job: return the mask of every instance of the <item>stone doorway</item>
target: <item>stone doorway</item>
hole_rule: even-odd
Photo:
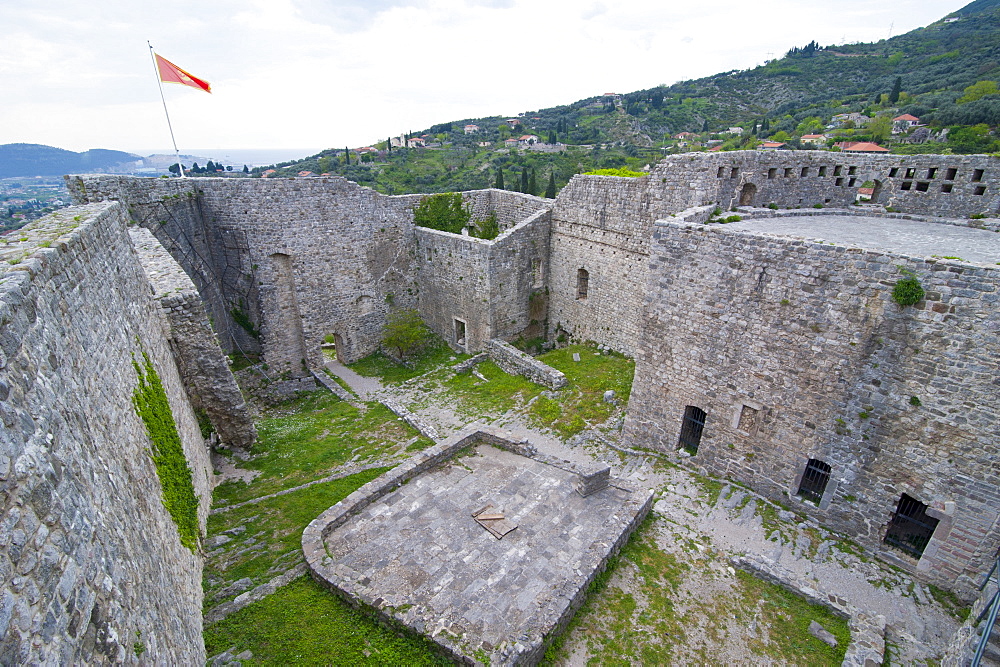
[[[754,198],[755,198],[757,189],[755,185],[751,183],[746,183],[741,190],[739,197],[739,206],[752,206]]]

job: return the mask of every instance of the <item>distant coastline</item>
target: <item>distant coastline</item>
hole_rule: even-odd
[[[209,159],[221,161],[225,164],[256,166],[266,166],[283,162],[302,159],[320,152],[323,148],[253,149],[199,148],[182,148],[180,152],[184,155],[200,156]],[[163,147],[154,149],[131,149],[127,151],[144,157],[156,154],[174,154],[172,149]]]

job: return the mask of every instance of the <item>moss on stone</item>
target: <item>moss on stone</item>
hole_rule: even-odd
[[[197,511],[198,501],[194,491],[191,470],[187,462],[169,403],[159,376],[148,355],[144,351],[142,364],[132,360],[139,380],[133,395],[133,401],[136,412],[144,423],[153,446],[150,452],[162,487],[164,505],[177,526],[181,543],[194,552],[198,546],[199,531]]]

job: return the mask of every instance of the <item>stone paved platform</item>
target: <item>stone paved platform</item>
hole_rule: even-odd
[[[325,536],[327,570],[336,574],[338,588],[434,639],[457,655],[491,664],[532,663],[542,656],[546,635],[567,621],[583,598],[586,587],[647,511],[652,493],[611,486],[583,498],[573,487],[579,476],[566,470],[482,443],[464,455],[418,476],[373,503]],[[490,503],[518,527],[498,540],[470,515]]]
[[[959,257],[970,262],[993,264],[1000,262],[1000,233],[979,229],[911,220],[854,216],[790,216],[781,218],[753,219],[725,225],[727,230],[747,230],[801,238],[816,239],[903,254],[916,257],[943,256]]]

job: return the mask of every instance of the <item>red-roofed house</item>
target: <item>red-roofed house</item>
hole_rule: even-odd
[[[916,117],[909,114],[904,114],[893,118],[893,125],[892,134],[900,134],[919,125],[919,118]]]
[[[800,140],[802,143],[814,145],[821,144],[825,143],[827,138],[824,134],[807,134],[802,136]]]
[[[758,148],[761,150],[791,150],[786,143],[781,142],[765,141]]]
[[[675,137],[672,138],[679,139],[684,139],[688,137],[692,137],[696,134],[689,132],[684,131],[686,132],[681,132],[673,136]]]
[[[425,146],[425,140],[420,137],[413,137],[407,140],[407,147],[410,148],[421,147]]]
[[[276,173],[276,169],[268,169],[263,172],[261,176],[263,178],[267,178],[271,176]]]
[[[468,124],[464,126],[464,131],[465,135],[477,133],[479,130],[479,126],[474,124]]]
[[[845,152],[860,153],[887,153],[891,151],[872,142],[840,142],[835,145]]]
[[[521,124],[521,121],[518,119],[507,119],[505,122],[512,128],[516,127],[516,126]]]
[[[518,138],[518,143],[519,147],[526,148],[534,144],[539,143],[539,137],[536,135],[524,135]]]

